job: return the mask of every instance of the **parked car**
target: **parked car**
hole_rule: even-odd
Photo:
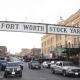
[[[1,66],[1,71],[4,71],[6,67],[7,61],[5,60],[0,60]]]
[[[32,60],[34,61],[30,61],[28,64],[28,67],[32,69],[33,68],[41,69],[41,65],[40,65],[39,61]]]
[[[56,64],[51,66],[51,70],[52,74],[57,73],[55,72],[60,73],[62,73],[64,77],[67,76],[71,75],[80,76],[80,67],[76,67],[72,62],[66,61],[57,61]]]
[[[23,71],[23,62],[21,61],[13,61],[15,62],[19,63],[18,64],[21,68]]]
[[[0,62],[0,73],[1,71],[2,64]]]
[[[44,61],[42,64],[43,69],[44,68],[48,68],[48,61]]]
[[[17,62],[8,62],[6,66],[5,72],[4,73],[4,77],[7,78],[9,76],[17,76],[22,77],[22,70],[18,64]]]

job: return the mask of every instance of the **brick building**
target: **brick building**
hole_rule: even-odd
[[[28,51],[31,49],[26,48],[22,48],[21,53],[20,51],[20,56],[28,55]]]
[[[7,47],[5,46],[0,46],[0,59],[6,59],[4,58],[8,55],[7,51]]]
[[[69,44],[70,41],[70,44],[74,46],[75,45],[75,47],[78,47],[80,45],[76,45],[74,44],[78,44],[80,43],[80,36],[76,36],[64,35],[59,35],[51,34],[48,34],[44,35],[41,39],[41,53],[45,53],[43,54],[48,55],[50,52],[50,50],[54,50],[58,47],[57,46],[63,45],[66,46],[66,44]],[[80,8],[75,14],[71,15],[68,19],[63,22],[62,21],[62,25],[60,21],[59,25],[69,26],[76,27],[80,27]]]
[[[0,55],[2,56],[6,56],[7,52],[7,47],[5,46],[0,46]]]
[[[41,49],[39,48],[32,48],[31,50],[31,54],[34,55],[40,55],[41,53]]]

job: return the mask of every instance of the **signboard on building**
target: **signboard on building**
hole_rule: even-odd
[[[28,32],[41,33],[46,33],[46,25],[42,24],[35,23],[37,24],[31,23],[24,23],[18,22],[20,23],[16,22],[0,22],[0,30],[3,31],[15,31],[19,32],[17,31],[22,32]]]
[[[80,28],[74,27],[76,28],[72,27],[68,27],[60,26],[48,25],[48,33],[55,34],[59,34],[72,35],[80,35]]]

